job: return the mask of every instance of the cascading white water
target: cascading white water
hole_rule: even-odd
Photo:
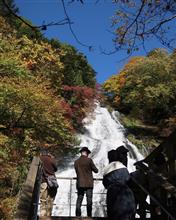
[[[134,162],[143,159],[142,155],[138,152],[137,148],[126,139],[124,134],[125,132],[124,127],[120,123],[115,112],[110,114],[107,109],[102,107],[97,103],[96,108],[93,114],[84,119],[85,126],[85,130],[84,134],[78,135],[81,141],[80,147],[87,146],[91,151],[90,157],[91,157],[99,170],[98,174],[94,175],[94,178],[102,178],[103,172],[104,167],[108,164],[107,153],[110,149],[115,149],[119,146],[122,145],[126,146],[129,150],[128,161],[128,168],[129,172],[135,171],[135,167],[133,166]],[[74,216],[75,214],[76,193],[76,181],[72,180],[71,186],[69,179],[65,180],[59,179],[58,182],[60,186],[55,200],[55,205],[53,211],[53,216]],[[93,216],[105,216],[105,201],[106,193],[101,181],[94,181],[93,211]],[[80,156],[78,155],[74,158],[70,158],[70,162],[66,165],[64,170],[59,169],[57,173],[57,177],[76,177],[73,164],[75,160]],[[86,215],[85,206],[86,203],[84,199],[82,210],[83,215]],[[71,211],[70,208],[70,199],[71,201]],[[71,189],[71,195],[69,194]]]

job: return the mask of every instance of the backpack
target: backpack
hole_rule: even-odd
[[[46,177],[47,185],[49,189],[56,188],[56,190],[59,186],[57,182],[57,180],[55,176],[54,175],[50,175]]]

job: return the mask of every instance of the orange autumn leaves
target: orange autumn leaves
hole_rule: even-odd
[[[3,131],[20,127],[24,130],[25,140],[30,140],[31,150],[44,142],[49,143],[51,147],[54,146],[61,148],[65,145],[74,145],[74,129],[79,129],[82,125],[82,120],[86,115],[86,113],[92,105],[95,95],[94,87],[95,83],[95,73],[84,56],[71,46],[63,44],[56,40],[50,40],[42,38],[38,39],[32,39],[24,33],[21,37],[17,35],[18,31],[13,29],[4,18],[0,17],[1,24],[0,31],[0,65],[1,89],[0,110],[3,114],[0,126],[4,127]],[[67,94],[70,93],[71,97]]]
[[[112,94],[113,98],[112,101],[114,106],[119,106],[121,103],[121,98],[120,93],[125,84],[127,75],[128,75],[128,71],[133,68],[136,64],[143,61],[144,57],[133,57],[125,66],[120,72],[119,74],[114,75],[107,80],[103,85],[103,90],[104,88],[105,92]]]
[[[20,24],[18,26],[19,21],[12,19],[13,24],[9,23],[9,19],[0,16],[0,113],[0,148],[1,176],[0,184],[1,188],[0,192],[1,196],[0,207],[0,219],[13,219],[13,209],[12,202],[15,206],[18,193],[26,177],[27,168],[33,155],[37,153],[42,146],[48,147],[52,153],[61,157],[66,154],[75,151],[73,147],[79,143],[76,137],[76,132],[81,130],[83,124],[82,119],[92,110],[95,96],[95,72],[88,62],[85,56],[77,51],[74,47],[62,43],[55,39],[50,40],[43,37],[38,30],[38,37],[34,36],[30,28]]]
[[[125,66],[120,73],[112,77],[106,81],[103,87],[109,97],[107,96],[110,101],[113,105],[115,107],[122,111],[132,115],[138,119],[148,123],[157,124],[164,126],[167,122],[175,120],[176,92],[175,91],[176,83],[176,79],[175,50],[170,55],[165,49],[156,49],[152,51],[145,57],[135,57],[130,60]]]

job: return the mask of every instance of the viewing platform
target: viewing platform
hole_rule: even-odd
[[[151,217],[142,219],[161,220],[176,220],[176,159],[176,131],[175,131],[149,155],[143,160],[137,163],[138,168],[147,180],[148,186],[144,185],[136,179],[132,178],[139,190],[149,198],[149,202],[144,201],[148,208],[140,207],[137,213],[142,212],[149,212],[147,216]],[[39,217],[38,215],[39,197],[40,191],[41,169],[41,165],[40,161],[38,157],[34,157],[30,167],[26,181],[23,186],[19,200],[17,211],[15,215],[14,220],[75,220],[106,220],[108,217],[76,217],[71,215],[71,209],[73,205],[71,201],[72,193],[77,193],[70,188],[70,197],[68,207],[68,216]],[[163,175],[161,167],[157,167],[159,171],[156,171],[154,164],[155,159],[162,153],[167,157],[166,164],[168,168],[166,175],[167,176]],[[153,190],[153,186],[157,186],[157,193]],[[71,182],[75,178],[65,178]],[[156,207],[159,208],[159,212],[156,214]],[[100,181],[102,179],[96,179]],[[135,218],[139,220],[141,218]]]

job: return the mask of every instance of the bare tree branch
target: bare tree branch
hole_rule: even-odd
[[[45,30],[47,29],[47,27],[51,26],[64,25],[69,23],[67,19],[63,19],[57,22],[51,22],[47,24],[45,24],[38,26],[34,26],[29,23],[20,16],[13,12],[13,11],[6,2],[6,0],[2,0],[2,1],[5,6],[13,16],[20,20],[21,22],[25,24],[29,27],[35,31],[38,29]]]
[[[160,29],[162,25],[166,23],[171,21],[172,20],[176,18],[176,15],[175,15],[171,16],[171,17],[164,20],[163,20],[157,24],[147,32],[143,34],[153,33],[157,33],[159,29]]]
[[[31,29],[36,30],[36,28],[35,27],[31,25],[27,22],[21,17],[19,16],[15,13],[13,11],[6,2],[5,0],[2,0],[2,2],[7,9],[8,9],[11,14],[22,22],[31,28]]]
[[[64,1],[65,0],[61,0],[62,2],[63,7],[65,15],[68,21],[68,24],[70,31],[72,34],[77,43],[81,45],[82,46],[87,47],[89,50],[90,52],[92,50],[92,46],[88,45],[85,44],[80,41],[73,30],[71,22],[67,12],[66,7]]]
[[[19,117],[15,122],[13,126],[13,127],[17,127],[24,114],[26,110],[26,108],[25,106]]]
[[[127,51],[132,49],[136,50],[138,42],[142,41],[142,46],[144,49],[144,42],[156,36],[160,43],[166,46],[170,49],[175,47],[174,41],[176,30],[175,23],[173,22],[176,18],[176,0],[162,0],[158,1],[140,0],[133,0],[129,1],[119,0],[114,1],[119,9],[115,14],[112,21],[113,27],[117,26],[115,30],[115,37],[116,47],[120,49],[126,47]]]
[[[73,36],[77,43],[81,45],[82,46],[87,47],[91,52],[93,47],[89,45],[87,45],[81,42],[76,35],[72,27],[73,22],[71,22],[66,9],[65,5],[64,0],[61,0],[62,2],[63,9],[65,14],[66,18],[61,20],[57,22],[52,22],[38,26],[31,25],[30,23],[29,23],[24,19],[20,16],[15,13],[9,6],[6,1],[7,0],[2,0],[2,1],[4,5],[14,17],[15,17],[23,23],[29,27],[34,31],[36,32],[38,29],[43,30],[47,30],[47,27],[53,26],[66,25],[68,24],[69,26],[69,28]],[[77,0],[80,1],[83,5],[83,0]],[[74,0],[72,0],[70,3],[74,2]]]
[[[140,15],[143,9],[145,4],[145,0],[142,0],[142,2],[138,12],[135,18],[131,23],[130,25],[126,27],[126,29],[121,38],[122,43],[123,43],[125,36],[130,28],[136,23],[137,23],[138,18]]]

